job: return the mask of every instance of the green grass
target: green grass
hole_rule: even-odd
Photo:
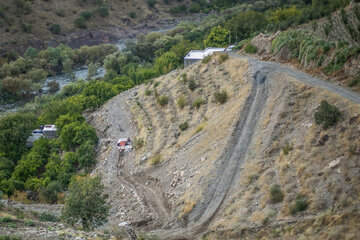
[[[197,108],[198,110],[200,107],[204,102],[204,100],[200,97],[199,97],[195,99],[193,103],[193,107]]]

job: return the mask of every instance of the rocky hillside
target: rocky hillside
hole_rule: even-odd
[[[296,239],[310,236],[323,239],[357,238],[359,226],[358,200],[359,191],[358,162],[360,151],[360,99],[359,95],[313,78],[281,65],[243,58],[220,55],[204,64],[198,63],[181,70],[177,70],[111,100],[100,109],[87,117],[97,130],[102,139],[98,153],[98,164],[93,174],[102,174],[112,205],[110,226],[126,221],[138,231],[152,231],[163,239],[193,239],[201,236],[205,239],[278,238]],[[340,109],[341,117],[336,125],[325,130],[315,123],[314,114],[323,99]],[[114,146],[118,137],[133,137],[136,151],[120,157]]]
[[[79,47],[83,45],[92,45],[111,42],[121,38],[132,37],[139,33],[152,31],[175,23],[174,19],[169,12],[170,8],[179,4],[177,2],[169,1],[150,1],[142,0],[128,1],[108,0],[104,1],[100,0],[71,0],[59,1],[51,0],[49,1],[37,0],[26,1],[22,0],[3,0],[0,4],[0,54],[3,55],[9,50],[16,50],[23,53],[29,45],[38,48],[43,48],[56,45],[60,43],[64,43],[72,47]]]

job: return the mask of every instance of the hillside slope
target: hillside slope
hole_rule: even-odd
[[[163,1],[151,1],[141,0],[130,1],[108,0],[104,1],[88,0],[42,1],[44,0],[23,1],[3,0],[0,4],[0,55],[4,54],[7,50],[15,50],[21,53],[23,53],[29,45],[38,48],[43,48],[56,45],[60,43],[64,43],[72,47],[79,47],[83,45],[92,45],[111,42],[121,38],[132,37],[139,33],[157,30],[175,23],[175,19],[169,14],[169,9],[177,4],[172,2],[167,4]],[[154,2],[155,6],[149,3]]]
[[[111,224],[115,225],[122,221],[129,221],[139,231],[157,229],[154,233],[165,239],[191,239],[201,235],[209,239],[226,239],[251,238],[265,236],[269,238],[285,237],[293,239],[310,235],[316,238],[352,237],[358,235],[359,179],[357,172],[360,149],[360,96],[356,94],[275,63],[268,63],[236,56],[222,63],[223,57],[215,57],[207,64],[198,63],[182,70],[176,70],[147,84],[115,98],[88,117],[103,139],[98,155],[99,163],[94,173],[102,174],[112,203]],[[314,123],[314,113],[321,100],[326,100],[341,109],[342,119],[335,127],[325,130]],[[136,151],[120,159],[114,147],[117,137],[135,137]],[[270,187],[276,184],[283,194],[283,199],[277,203],[270,201]],[[215,93],[225,89],[229,97],[225,104],[217,103]],[[298,201],[306,202],[307,208],[299,212],[292,210]]]

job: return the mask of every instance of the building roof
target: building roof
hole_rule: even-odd
[[[215,52],[222,52],[226,49],[224,48],[207,48],[204,50],[192,50],[186,55],[184,59],[187,60],[200,60],[206,57],[207,56],[211,55]]]

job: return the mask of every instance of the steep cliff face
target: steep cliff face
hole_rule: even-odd
[[[296,239],[309,236],[316,238],[351,238],[358,235],[359,176],[357,171],[360,151],[360,96],[342,88],[313,78],[283,65],[244,58],[235,55],[228,60],[222,56],[216,56],[207,64],[198,63],[181,70],[176,70],[115,98],[89,117],[102,139],[98,157],[99,163],[94,173],[102,174],[113,203],[111,223],[115,225],[122,221],[129,221],[138,231],[151,230],[163,239],[231,239],[265,237],[272,239],[281,238]],[[315,124],[314,114],[323,99],[341,109],[341,118],[338,124],[326,130]],[[126,135],[133,138],[136,147],[134,152],[120,158],[113,146],[117,139]],[[218,94],[227,92],[227,99],[222,105]]]

